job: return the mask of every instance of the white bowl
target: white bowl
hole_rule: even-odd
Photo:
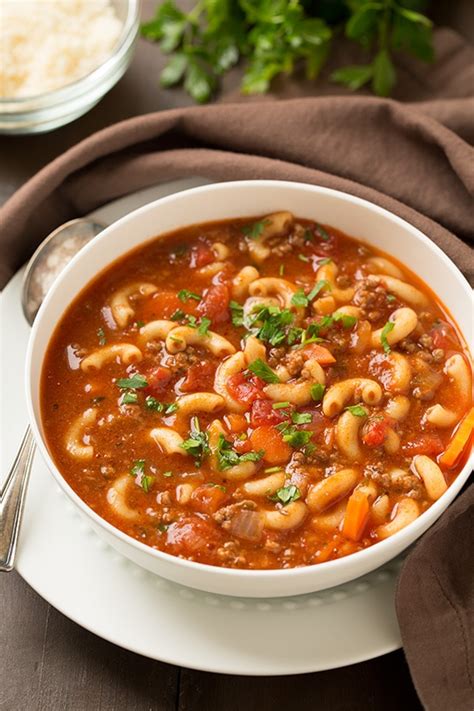
[[[472,345],[472,292],[466,280],[457,268],[435,244],[408,223],[376,205],[339,191],[297,183],[264,180],[220,183],[192,189],[166,197],[143,207],[117,221],[86,246],[70,263],[54,284],[37,315],[30,337],[26,365],[26,383],[28,407],[31,425],[38,448],[60,487],[88,519],[100,536],[121,553],[148,570],[176,582],[213,593],[252,597],[273,597],[295,595],[320,590],[347,582],[371,571],[398,555],[424,533],[438,518],[458,493],[469,476],[474,460],[473,455],[445,494],[414,522],[395,535],[364,550],[340,559],[316,565],[284,570],[249,571],[210,566],[178,558],[145,545],[122,532],[100,517],[85,504],[62,477],[51,457],[44,439],[39,403],[40,377],[46,349],[53,331],[66,307],[95,275],[120,256],[157,235],[188,225],[207,221],[269,213],[287,208],[296,215],[331,225],[397,257],[429,284],[453,316],[468,343]]]

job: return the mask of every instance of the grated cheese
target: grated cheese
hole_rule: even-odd
[[[30,97],[60,88],[86,75],[106,60],[111,54],[120,36],[122,26],[109,0],[0,0],[0,98]]]

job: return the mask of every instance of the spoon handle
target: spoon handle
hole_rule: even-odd
[[[19,533],[27,484],[31,468],[35,446],[31,430],[28,426],[13,464],[3,487],[0,491],[0,571],[7,572],[13,570],[16,549]]]

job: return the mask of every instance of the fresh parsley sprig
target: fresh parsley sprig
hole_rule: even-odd
[[[433,61],[432,22],[422,12],[426,3],[422,0],[336,0],[313,4],[300,0],[199,0],[187,14],[172,0],[159,1],[155,17],[141,27],[142,37],[159,44],[162,52],[171,56],[160,77],[161,86],[169,87],[181,84],[196,102],[203,103],[210,99],[217,87],[221,76],[228,71],[243,57],[246,61],[241,91],[248,94],[265,93],[276,76],[290,74],[303,63],[308,79],[316,79],[329,54],[332,38],[343,26],[349,39],[362,45],[373,56],[368,63],[338,68],[330,78],[354,91],[370,83],[373,92],[382,96],[389,95],[397,79],[392,57],[393,51],[405,51],[426,62]],[[258,229],[249,237],[258,238]]]

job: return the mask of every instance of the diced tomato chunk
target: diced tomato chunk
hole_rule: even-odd
[[[214,524],[207,520],[195,515],[180,520],[171,524],[167,530],[167,545],[175,555],[197,555],[215,547],[219,543],[220,539],[219,532]]]
[[[252,404],[250,419],[251,427],[257,427],[261,425],[275,425],[284,421],[287,417],[282,411],[281,409],[274,409],[272,401],[265,399],[257,399]]]
[[[251,405],[256,399],[265,399],[266,397],[262,390],[265,385],[265,382],[256,376],[246,377],[244,373],[239,372],[229,378],[226,385],[230,395],[241,403]]]
[[[191,365],[186,372],[186,376],[180,387],[183,392],[193,392],[203,390],[209,390],[212,385],[216,369],[216,365],[210,361],[201,361]]]
[[[191,497],[191,504],[196,510],[210,514],[215,513],[224,503],[229,497],[224,487],[218,485],[208,484],[203,484],[194,490]]]
[[[456,349],[458,345],[455,332],[451,325],[441,320],[435,325],[434,325],[429,334],[433,341],[433,347],[445,350]]]
[[[229,307],[230,296],[228,287],[224,284],[215,284],[208,288],[204,293],[202,300],[199,304],[197,310],[201,315],[211,319],[213,325],[228,321],[230,316]]]
[[[402,450],[404,454],[413,455],[421,454],[430,456],[431,455],[438,455],[445,449],[443,442],[439,436],[435,434],[422,434],[410,441],[402,445]]]
[[[272,426],[259,426],[251,433],[250,442],[254,451],[264,450],[264,459],[267,463],[276,465],[285,463],[290,459],[292,450],[289,444],[283,441],[281,433]]]
[[[208,244],[200,243],[192,248],[191,255],[191,259],[190,264],[191,268],[199,268],[204,266],[214,261],[215,261],[215,256]]]
[[[162,396],[172,378],[172,371],[164,366],[158,366],[145,375],[149,385],[144,389],[145,395]]]
[[[369,419],[363,430],[362,440],[368,447],[377,447],[382,445],[385,440],[388,430],[392,423],[391,419],[382,415]]]

